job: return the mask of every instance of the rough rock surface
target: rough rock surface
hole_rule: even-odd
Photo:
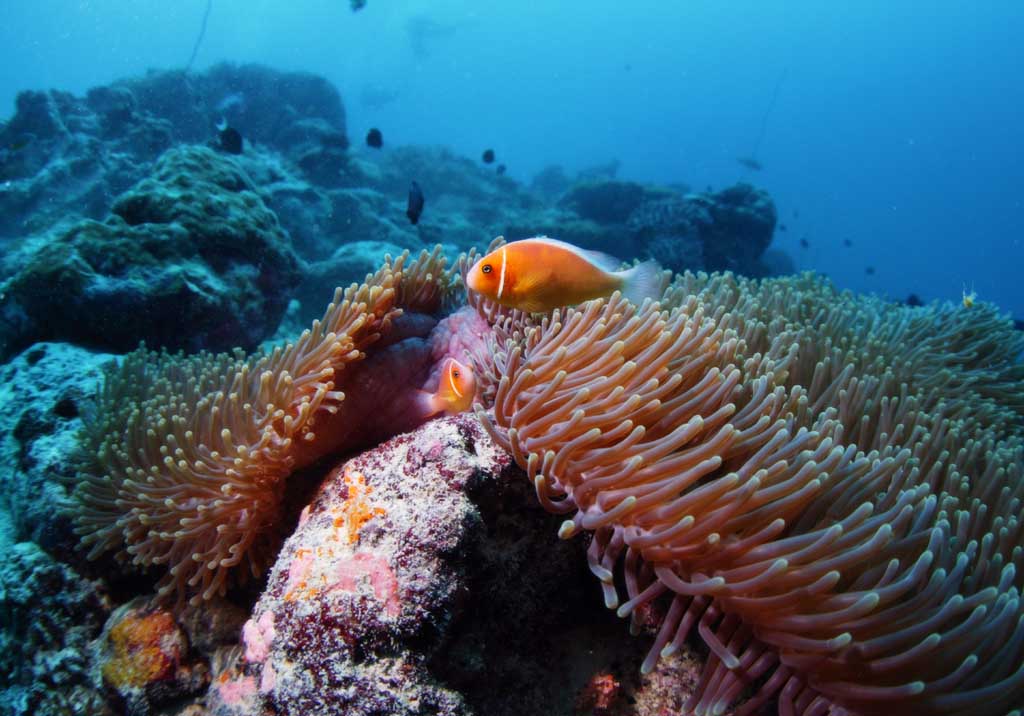
[[[88,219],[66,230],[33,238],[5,260],[14,275],[0,287],[4,295],[2,340],[7,354],[38,340],[62,340],[118,352],[129,350],[143,340],[154,347],[225,350],[238,346],[250,348],[275,330],[287,304],[289,292],[299,279],[299,265],[288,237],[258,195],[244,171],[229,158],[202,147],[188,146],[166,152],[156,165],[152,175],[114,201],[112,217],[102,223]]]
[[[643,202],[656,200],[667,193],[651,189],[635,182],[607,180],[581,182],[572,187],[559,203],[570,208],[582,218],[601,224],[624,224],[630,216]]]
[[[141,597],[122,605],[112,613],[95,645],[102,684],[114,696],[111,700],[130,714],[151,713],[154,707],[165,706],[205,692],[209,682],[209,668],[190,648],[186,633],[170,610]]]
[[[668,660],[652,675],[641,680],[636,672],[644,644],[628,635],[626,625],[601,607],[599,593],[586,569],[582,542],[561,542],[555,537],[557,519],[538,510],[529,482],[491,442],[474,416],[465,414],[432,422],[335,467],[301,515],[298,528],[285,544],[242,633],[242,646],[232,659],[221,659],[206,702],[210,712],[222,716],[246,714],[392,714],[573,714],[595,676],[613,674],[621,692],[621,713],[655,713],[654,703],[671,704],[681,697],[658,688],[660,675],[696,674],[694,661]]]
[[[71,531],[67,484],[75,475],[74,455],[77,434],[82,425],[81,414],[98,387],[102,365],[114,357],[107,354],[97,354],[69,344],[39,343],[27,349],[7,364],[0,366],[0,494],[10,516],[15,540],[33,540],[51,553],[69,558],[77,541]]]
[[[32,542],[20,542],[12,545],[4,544],[4,558],[0,564],[0,705],[9,716],[47,716],[65,713],[114,714],[91,676],[90,641],[98,635],[110,606],[96,584],[85,579],[68,566],[57,561]]]
[[[664,266],[675,271],[692,270],[720,271],[727,270],[754,276],[768,275],[769,271],[763,256],[770,243],[774,232],[777,216],[774,204],[765,192],[743,183],[718,191],[683,196],[675,194],[644,200],[633,209],[625,223],[640,252],[656,259]]]
[[[707,209],[710,219],[701,229],[706,265],[708,271],[728,270],[761,276],[765,271],[752,270],[770,244],[777,220],[777,213],[774,203],[766,192],[743,182],[722,190],[699,195],[697,199]]]
[[[344,106],[336,89],[324,79],[307,73],[281,72],[257,65],[220,64],[203,73],[187,74],[180,71],[153,71],[143,77],[123,80],[90,90],[84,98],[60,91],[25,91],[18,96],[15,115],[0,131],[0,237],[37,233],[69,217],[102,219],[109,209],[110,200],[144,177],[160,154],[175,144],[214,141],[217,122],[224,118],[248,139],[297,158],[328,154],[336,162],[347,146]]]

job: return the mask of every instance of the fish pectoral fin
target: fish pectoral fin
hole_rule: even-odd
[[[544,284],[543,279],[533,276],[525,276],[520,278],[516,282],[515,291],[519,298],[514,301],[515,305],[522,310],[533,313],[548,311],[544,301],[540,299],[539,293]]]

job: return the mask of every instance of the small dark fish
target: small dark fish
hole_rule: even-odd
[[[807,239],[805,238],[801,238],[800,241],[800,245],[803,249],[807,249],[810,245]]]
[[[378,149],[382,148],[383,144],[383,137],[381,131],[376,128],[371,128],[367,134],[366,139],[366,144],[370,147]]]
[[[1014,319],[1014,328],[1020,331],[1024,331],[1024,320],[1018,319]]]
[[[874,275],[875,273],[875,267],[873,266],[867,266],[865,269],[865,273],[868,275]]]
[[[923,306],[924,304],[920,297],[914,293],[910,293],[907,298],[905,302],[906,305],[915,307],[919,306]]]
[[[366,6],[366,0],[350,0],[350,5],[352,12],[356,12],[362,9]]]
[[[843,245],[846,247],[852,247],[852,240],[848,238],[843,239]]]
[[[750,157],[737,157],[737,162],[746,167],[755,171],[759,171],[764,167],[759,161],[754,158]]]
[[[406,214],[413,226],[417,224],[424,208],[425,199],[421,189],[416,181],[412,181],[409,192]]]
[[[7,148],[8,149],[13,152],[19,151],[27,147],[31,142],[31,138],[27,137],[22,137],[10,143]]]
[[[496,173],[499,177],[500,176],[504,175],[506,172],[506,165],[502,164],[499,164],[496,169]]]
[[[495,154],[493,149],[486,149],[482,154],[482,160],[485,164],[489,164],[494,162],[495,158]]]
[[[781,232],[786,232],[788,229],[787,225],[781,222],[778,226],[778,230]]]
[[[794,219],[798,219],[800,215],[799,209],[794,209],[793,213],[793,217]]]
[[[228,153],[237,155],[243,153],[243,139],[239,131],[229,126],[225,126],[219,130],[219,140],[221,149]]]

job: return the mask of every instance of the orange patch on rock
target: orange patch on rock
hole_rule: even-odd
[[[386,514],[386,510],[378,506],[372,506],[368,499],[373,489],[366,484],[364,475],[345,467],[344,478],[347,489],[347,495],[339,512],[335,513],[333,522],[335,529],[343,532],[346,544],[353,544],[358,540],[360,531],[366,522],[378,516]]]
[[[350,545],[357,543],[362,527],[373,518],[386,514],[386,509],[371,503],[369,499],[372,489],[366,482],[363,474],[345,466],[343,477],[346,488],[346,497],[338,508],[331,510],[330,514],[333,531],[326,539],[335,542]],[[284,597],[285,601],[315,598],[326,589],[339,587],[322,572],[324,565],[316,563],[336,559],[335,549],[330,546],[318,545],[312,548],[304,547],[296,549],[289,568]],[[378,575],[373,585],[375,591],[388,605],[389,614],[394,607],[387,597],[392,591],[382,570],[375,568],[368,570],[364,569],[359,573],[363,575]],[[361,564],[364,558],[358,555],[354,557],[343,557],[343,562],[351,560]]]
[[[182,655],[183,640],[180,631],[171,614],[167,611],[159,610],[148,614],[130,613],[113,626],[108,635],[112,656],[102,667],[104,681],[117,690],[141,688],[152,682],[173,678]]]

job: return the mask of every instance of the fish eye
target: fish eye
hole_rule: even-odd
[[[488,274],[492,272],[493,268],[490,264],[484,264],[481,269],[484,274]]]
[[[453,377],[457,378],[460,377],[460,373],[458,370],[454,370],[452,374],[453,376]]]

